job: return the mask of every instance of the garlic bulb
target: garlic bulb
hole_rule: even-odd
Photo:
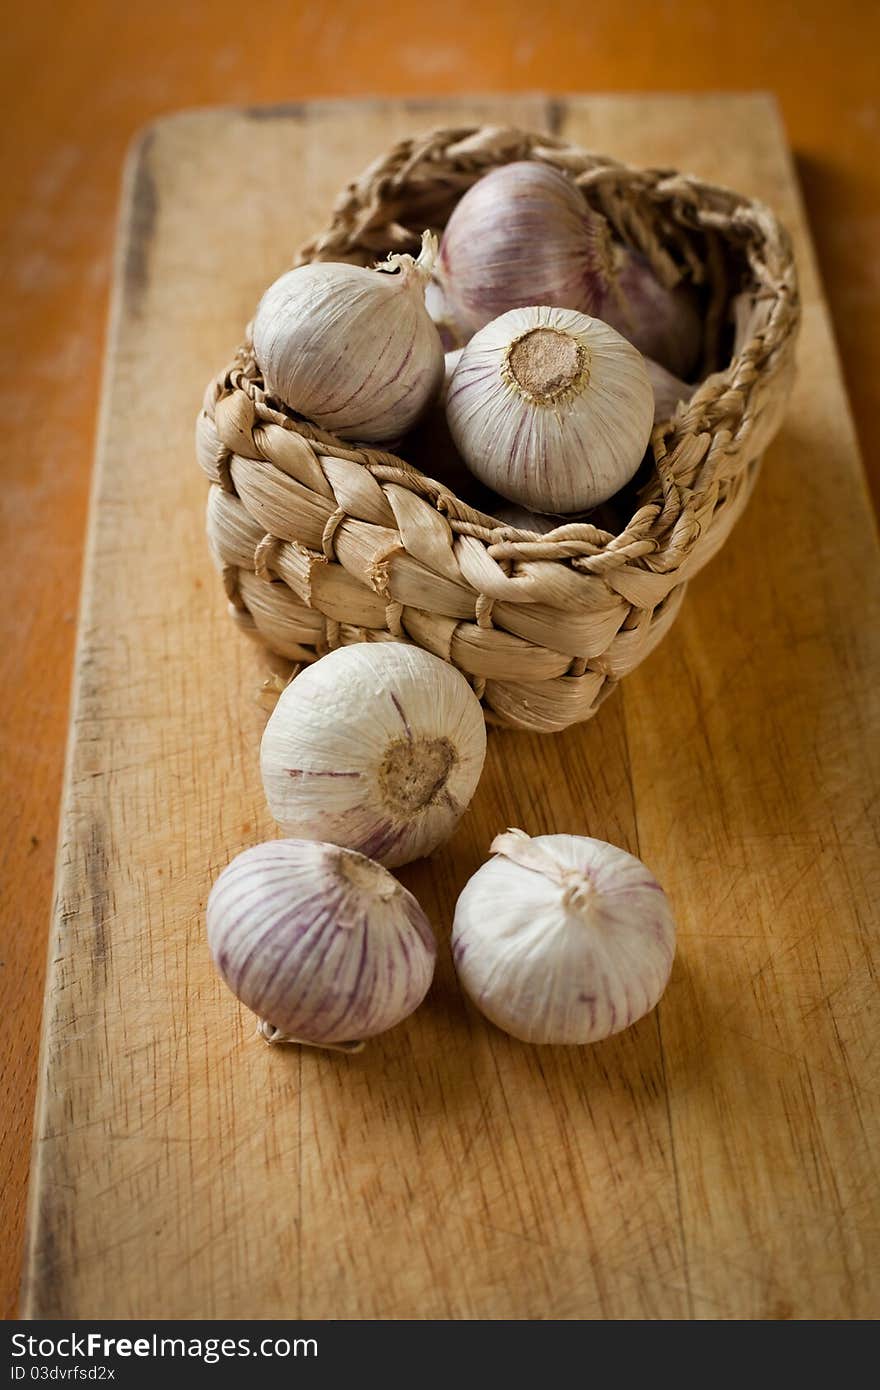
[[[609,524],[611,508],[610,504],[605,504],[586,513],[573,515],[540,514],[511,503],[493,507],[492,514],[502,524],[521,530],[534,532],[542,536],[546,535],[560,527],[578,524],[589,524],[600,530],[614,530]],[[618,520],[615,514],[615,527]]]
[[[530,838],[521,831],[511,830],[492,841],[494,857],[473,874],[457,901],[452,936],[453,957],[461,984],[478,1008],[499,1027],[523,1041],[535,1043],[582,1044],[598,1041],[631,1025],[656,1005],[668,980],[675,950],[675,927],[665,894],[640,859],[596,839],[558,834]]]
[[[511,502],[501,507],[496,508],[493,514],[501,524],[521,530],[534,532],[540,535],[545,535],[560,526],[570,524],[573,518],[549,514],[538,514]]]
[[[361,644],[336,649],[305,670],[283,691],[264,731],[261,748],[262,780],[272,815],[288,835],[345,845],[392,868],[424,855],[449,836],[472,797],[482,771],[486,744],[485,725],[479,702],[464,677],[451,665],[417,647],[390,642]]]
[[[368,442],[393,440],[412,426],[436,396],[443,378],[443,348],[437,331],[425,307],[424,294],[436,254],[436,238],[426,231],[418,260],[403,254],[393,255],[374,269],[324,262],[303,265],[283,275],[263,294],[253,324],[253,349],[268,393],[314,423],[342,437]]]
[[[702,334],[698,301],[691,286],[682,284],[669,291],[656,278],[647,260],[629,247],[613,244],[606,219],[588,205],[575,184],[556,168],[533,160],[497,167],[473,185],[454,208],[441,241],[438,273],[441,285],[433,292],[435,316],[473,332],[512,308],[541,304],[578,310],[609,323],[646,355],[652,357],[678,376],[686,377],[696,366]]]
[[[428,920],[414,897],[382,867],[363,856],[337,846],[301,840],[282,840],[258,845],[240,854],[218,875],[207,904],[208,942],[217,970],[234,994],[263,1020],[265,1037],[321,1045],[350,1044],[387,1030],[411,1013],[424,998],[433,976],[437,948]]]
[[[691,286],[682,283],[670,291],[659,282],[645,259],[627,248],[616,247],[614,266],[606,287],[596,299],[592,312],[615,328],[646,356],[652,358],[677,377],[686,378],[696,366],[702,339],[701,319],[695,294]]]
[[[679,403],[689,399],[696,388],[681,380],[668,371],[663,366],[651,359],[646,357],[644,361],[654,395],[654,424],[671,419]]]
[[[407,435],[400,451],[411,466],[429,478],[438,481],[448,488],[461,500],[478,510],[485,511],[490,495],[477,480],[461,458],[452,440],[444,410],[445,388],[443,398],[428,411],[413,431]]]
[[[444,356],[444,382],[441,391],[440,402],[444,404],[451,380],[455,370],[461,357],[462,348],[448,350]]]
[[[447,354],[463,346],[470,335],[457,323],[441,282],[434,276],[428,282],[425,289],[425,306],[438,331],[444,350]]]
[[[614,328],[574,311],[547,307],[534,307],[509,311],[478,332],[464,348],[447,393],[446,415],[455,445],[474,475],[502,496],[537,512],[583,512],[612,496],[635,474],[651,434],[654,409],[652,388],[641,355]]]
[[[592,312],[611,275],[611,242],[606,219],[590,208],[574,184],[556,168],[536,161],[518,161],[492,170],[471,187],[452,212],[441,241],[439,271],[445,298],[454,319],[473,332],[512,308],[544,304]]]

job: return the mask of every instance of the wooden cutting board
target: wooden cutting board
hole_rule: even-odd
[[[876,835],[880,613],[876,544],[852,427],[789,154],[772,100],[762,95],[337,104],[187,113],[151,126],[133,153],[126,179],[60,841],[32,1178],[24,1309],[30,1317],[733,1318],[873,1317],[879,1314],[876,1146],[880,1089],[875,951],[880,869]],[[490,121],[541,127],[629,161],[676,166],[767,200],[795,233],[805,307],[797,393],[745,517],[718,558],[693,583],[673,633],[588,724],[551,738],[493,731],[482,787],[454,839],[430,860],[403,871],[444,942],[435,988],[414,1018],[355,1057],[267,1047],[213,972],[205,946],[204,907],[211,880],[239,849],[274,834],[258,779],[263,657],[231,625],[203,541],[204,484],[193,461],[193,424],[205,382],[228,358],[261,290],[323,219],[336,192],[397,137],[436,125]],[[679,925],[678,961],[660,1009],[626,1033],[590,1049],[528,1048],[492,1028],[461,999],[446,948],[454,898],[500,828],[599,835],[640,854],[669,890]]]

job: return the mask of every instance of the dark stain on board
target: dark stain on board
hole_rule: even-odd
[[[151,165],[151,153],[155,138],[155,131],[148,129],[134,148],[131,157],[134,162],[134,170],[131,183],[131,210],[128,231],[128,240],[123,269],[123,279],[126,310],[137,315],[149,282],[150,254],[156,227],[159,204],[158,189]]]
[[[307,104],[302,102],[292,102],[250,106],[240,108],[241,114],[247,118],[255,121],[292,120],[302,120],[306,117]]]
[[[87,905],[91,920],[92,936],[90,959],[91,976],[96,996],[101,994],[106,983],[109,952],[108,951],[107,920],[109,913],[109,899],[107,887],[108,864],[106,839],[104,829],[100,822],[94,821],[89,828],[85,844],[85,878],[88,885],[88,900]]]
[[[55,1017],[50,1020],[49,1043],[40,1081],[41,1103],[35,1126],[35,1144],[32,1155],[31,1188],[20,1293],[21,1317],[32,1319],[62,1319],[71,1315],[67,1301],[67,1282],[76,1265],[78,1256],[75,1211],[77,1188],[76,1174],[71,1164],[69,1138],[82,1114],[82,1099],[79,1082],[60,1086],[52,1076],[52,1064],[60,1049],[77,1032],[78,1018],[70,990],[59,1000],[57,976],[53,983],[56,1007]],[[51,955],[61,957],[65,918],[60,901],[55,908]]]
[[[341,113],[350,108],[354,120],[359,112],[401,112],[421,120],[428,120],[437,112],[443,113],[445,123],[449,122],[450,109],[457,103],[463,108],[486,106],[485,121],[492,123],[489,113],[504,103],[504,96],[490,94],[474,97],[446,98],[439,96],[388,98],[345,98],[248,106],[238,108],[241,115],[250,120],[259,121],[288,120],[303,121],[310,115]],[[514,97],[518,105],[527,104],[534,106],[536,117],[550,133],[556,134],[561,127],[567,109],[564,101],[552,99],[547,101],[537,95],[531,96]],[[470,115],[466,122],[462,116],[461,129],[471,129],[474,124],[474,117]]]
[[[64,1228],[65,1236],[69,1235],[69,1226],[63,1206],[55,1197],[56,1191],[67,1192],[69,1188],[69,1176],[63,1148],[59,1146],[54,1149],[53,1159],[58,1165],[58,1171],[53,1171],[48,1184],[41,1194],[36,1219],[36,1242],[33,1247],[32,1258],[25,1260],[21,1292],[24,1317],[39,1319],[63,1319],[67,1314],[64,1301],[60,1228]]]
[[[100,1001],[107,989],[109,965],[109,922],[112,898],[108,887],[108,844],[105,824],[97,818],[87,825],[78,850],[69,845],[61,892],[53,913],[53,975],[50,987],[54,998],[47,1052],[48,1075],[41,1076],[42,1108],[37,1120],[32,1181],[36,1185],[30,1212],[21,1293],[24,1316],[31,1319],[62,1319],[70,1316],[69,1291],[77,1281],[79,1262],[77,1243],[77,1174],[71,1163],[69,1137],[85,1114],[91,1113],[93,1084],[100,1088],[100,1079],[88,1070],[61,1090],[51,1072],[62,1049],[79,1040],[86,1008],[95,1019],[101,1015]],[[66,988],[74,961],[81,957],[80,942],[87,952],[88,978],[76,1000],[74,991]],[[79,891],[70,891],[73,884],[82,885]]]
[[[550,135],[559,136],[562,131],[567,113],[567,104],[561,99],[549,99],[546,104],[545,117],[545,123]]]

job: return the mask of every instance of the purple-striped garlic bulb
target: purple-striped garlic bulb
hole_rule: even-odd
[[[530,838],[518,829],[497,836],[490,847],[494,856],[471,877],[457,901],[452,936],[453,959],[463,988],[482,1013],[503,1030],[529,1043],[584,1044],[599,1041],[633,1024],[657,1005],[668,980],[675,951],[675,928],[667,898],[642,861],[622,850],[597,839],[557,834]]]
[[[259,1017],[265,1038],[353,1050],[361,1041],[393,1027],[416,1009],[431,986],[437,947],[428,920],[414,897],[385,868],[361,855],[334,845],[305,840],[281,840],[257,845],[239,854],[217,877],[207,903],[208,944],[219,974],[235,995]]]
[[[538,513],[567,514],[587,511],[617,493],[637,471],[653,429],[654,397],[643,359],[636,349],[609,325],[572,310],[544,306],[510,310],[479,331],[463,349],[446,392],[446,416],[453,442],[474,476],[501,496]]]
[[[482,770],[486,745],[485,723],[478,700],[462,674],[441,659],[417,647],[396,642],[376,642],[337,648],[306,669],[283,691],[265,729],[261,747],[261,767],[264,787],[271,813],[287,835],[341,844],[393,868],[427,854],[448,837],[472,798]]]
[[[574,183],[558,169],[538,161],[519,161],[496,168],[482,177],[463,195],[451,214],[440,242],[439,276],[449,318],[472,333],[512,308],[544,304],[593,313],[612,276],[612,250],[609,228],[603,216],[590,208]]]
[[[660,364],[649,357],[644,357],[644,362],[654,395],[654,425],[672,419],[679,404],[690,399],[697,387],[681,380]]]
[[[594,301],[591,312],[615,328],[646,356],[653,359],[675,376],[686,379],[696,368],[702,342],[702,324],[697,297],[692,286],[683,282],[668,290],[655,276],[647,259],[626,247],[616,246],[613,269],[607,285]]]
[[[372,269],[342,263],[316,262],[293,269],[276,280],[262,296],[253,324],[254,354],[268,394],[320,426],[344,438],[370,442],[395,441],[416,423],[440,391],[444,371],[442,341],[425,305],[425,290],[437,253],[437,237],[425,231],[419,258],[396,253]]]
[[[698,299],[691,285],[682,283],[669,290],[659,282],[647,260],[629,247],[612,242],[610,228],[601,213],[590,207],[576,184],[558,169],[537,161],[519,161],[489,171],[465,193],[452,212],[441,240],[437,288],[432,291],[433,317],[463,326],[465,337],[512,308],[541,304],[576,310],[607,321],[646,355],[654,358],[678,376],[687,377],[695,368],[703,336]]]

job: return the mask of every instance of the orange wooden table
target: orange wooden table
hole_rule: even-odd
[[[633,0],[622,22],[616,5],[586,7],[577,0],[534,6],[490,0],[478,7],[450,0],[429,26],[393,2],[381,14],[345,0],[318,9],[267,0],[254,20],[226,0],[186,8],[161,0],[121,10],[103,0],[76,7],[37,0],[10,18],[0,45],[7,113],[0,135],[4,171],[0,225],[5,282],[2,300],[3,512],[6,597],[0,634],[5,701],[0,809],[3,861],[0,930],[0,1077],[4,1117],[0,1171],[0,1307],[15,1314],[58,805],[67,728],[68,694],[119,175],[125,148],[136,129],[161,113],[197,104],[247,104],[375,93],[424,95],[482,91],[589,91],[774,89],[793,144],[876,499],[880,494],[876,393],[880,356],[876,332],[880,293],[874,258],[880,239],[880,110],[874,77],[880,14],[874,0],[845,0],[830,14],[817,3],[740,4],[735,11],[674,0],[662,7]]]

